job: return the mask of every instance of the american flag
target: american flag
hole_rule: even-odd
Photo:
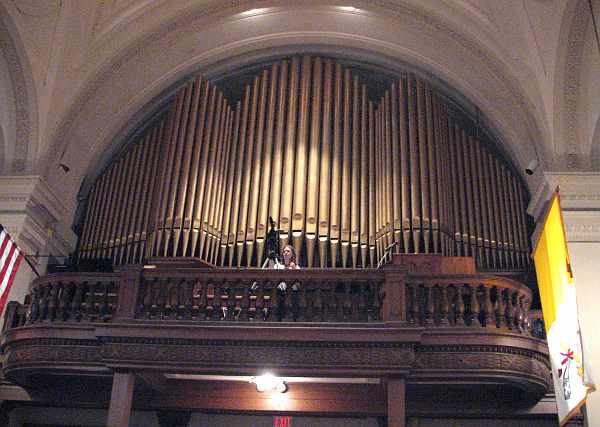
[[[1,224],[0,226],[0,313],[2,312],[9,294],[11,286],[20,264],[23,258],[23,254],[16,244]]]

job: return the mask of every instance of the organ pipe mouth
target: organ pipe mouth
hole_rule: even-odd
[[[265,244],[270,216],[279,230],[279,245],[293,244],[301,266],[358,268],[374,266],[392,243],[400,253],[424,253],[474,257],[480,267],[495,269],[525,269],[529,262],[528,235],[525,217],[525,190],[512,168],[490,148],[490,141],[425,80],[412,73],[380,79],[388,86],[370,90],[375,80],[333,58],[305,55],[279,60],[259,69],[243,88],[240,100],[230,104],[225,91],[202,77],[187,82],[175,96],[167,112],[135,139],[95,182],[87,202],[80,247],[80,258],[110,258],[114,264],[137,263],[148,257],[195,257],[217,266],[261,266],[268,251]],[[529,168],[534,173],[537,162]]]

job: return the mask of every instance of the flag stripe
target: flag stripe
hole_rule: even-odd
[[[20,252],[16,259],[16,261],[8,279],[7,284],[6,292],[0,293],[1,297],[0,298],[0,312],[3,310],[7,299],[9,295],[11,286],[18,269],[23,258],[23,256]]]
[[[16,245],[13,244],[12,249],[11,248],[12,253],[10,257],[10,261],[3,266],[3,270],[0,274],[1,281],[0,284],[0,295],[3,294],[8,284],[12,277],[17,259],[21,256],[20,252],[16,249]]]
[[[23,257],[22,253],[5,229],[0,224],[0,313],[3,311],[13,282]]]

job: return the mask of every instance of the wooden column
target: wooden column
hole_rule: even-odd
[[[389,378],[387,385],[387,418],[388,420],[387,427],[406,427],[406,407],[405,384],[405,380],[401,378]]]
[[[113,383],[107,423],[107,427],[128,427],[132,404],[133,391],[135,379],[134,373],[122,372],[115,372],[113,378]]]

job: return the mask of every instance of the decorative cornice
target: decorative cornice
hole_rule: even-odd
[[[545,177],[549,187],[552,191],[556,188],[559,188],[561,200],[561,207],[565,210],[595,210],[600,209],[600,173],[596,172],[545,172]]]
[[[19,220],[13,226],[11,233],[17,240],[25,241],[32,252],[43,249],[52,240],[60,255],[68,253],[74,245],[75,237],[71,231],[64,228],[59,228],[60,221],[69,216],[67,210],[61,200],[52,190],[43,179],[35,175],[27,176],[0,176],[0,212],[4,212],[4,216],[9,217],[17,216]]]

